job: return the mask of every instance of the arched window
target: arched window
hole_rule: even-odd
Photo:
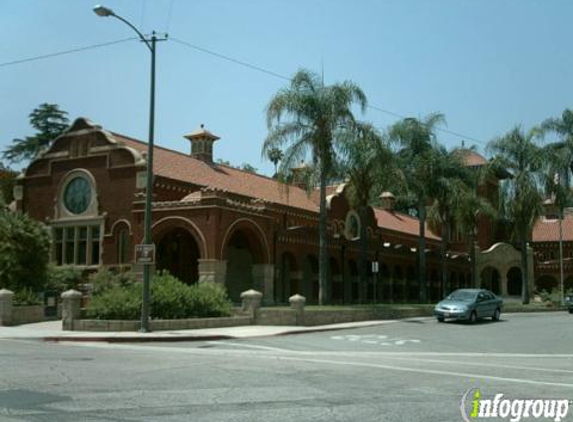
[[[119,265],[126,264],[128,261],[129,239],[129,232],[125,227],[119,230],[117,237],[117,262]]]

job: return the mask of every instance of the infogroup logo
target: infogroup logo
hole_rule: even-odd
[[[511,422],[519,422],[523,419],[548,419],[557,422],[561,421],[567,416],[570,404],[570,400],[566,399],[507,399],[503,393],[496,394],[490,399],[483,398],[480,390],[475,387],[466,391],[463,395],[461,400],[460,409],[462,417],[465,422],[474,422],[480,419],[496,418],[507,419]]]

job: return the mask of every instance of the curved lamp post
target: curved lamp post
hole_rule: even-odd
[[[151,74],[150,97],[149,131],[148,142],[147,163],[146,174],[146,190],[144,220],[144,243],[149,246],[152,242],[151,235],[151,213],[153,182],[153,159],[154,137],[155,80],[155,62],[156,42],[165,40],[167,37],[158,39],[154,31],[149,39],[144,36],[138,29],[127,20],[116,14],[110,9],[101,5],[97,5],[92,9],[99,17],[114,17],[123,22],[136,32],[141,41],[143,41],[151,53]],[[150,279],[150,263],[143,263],[143,288],[141,318],[141,332],[149,332],[149,326]]]

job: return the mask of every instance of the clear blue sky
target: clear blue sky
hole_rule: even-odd
[[[362,87],[372,105],[403,115],[419,117],[437,111],[445,113],[450,130],[484,142],[477,144],[481,152],[486,142],[521,123],[526,129],[573,106],[573,1],[565,0],[136,0],[100,0],[104,4],[131,21],[144,32],[167,32],[172,37],[290,77],[301,67],[324,72],[327,84],[350,79]],[[149,52],[135,40],[102,48],[10,66],[0,66],[0,150],[16,138],[32,134],[27,115],[41,102],[57,103],[73,117],[85,116],[106,128],[145,140],[148,126]],[[158,45],[156,139],[159,145],[188,152],[188,143],[182,136],[202,124],[222,138],[216,145],[215,156],[238,164],[248,162],[268,174],[273,166],[260,158],[260,148],[266,133],[264,110],[271,96],[287,82],[283,80],[186,47],[169,40]],[[114,18],[99,18],[91,11],[97,0],[0,0],[0,63],[131,37],[132,31]],[[397,118],[371,109],[362,118],[384,129]],[[442,132],[439,139],[448,146],[460,145],[461,138]]]

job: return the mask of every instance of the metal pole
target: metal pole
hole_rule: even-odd
[[[152,207],[153,185],[153,161],[154,139],[154,119],[155,97],[155,68],[156,36],[154,31],[151,38],[151,77],[150,100],[150,108],[149,131],[147,159],[146,179],[146,195],[144,221],[144,243],[148,245],[152,243],[151,234],[151,219]],[[150,264],[145,263],[143,266],[143,287],[142,300],[141,323],[141,332],[149,332],[149,314],[151,271]]]

